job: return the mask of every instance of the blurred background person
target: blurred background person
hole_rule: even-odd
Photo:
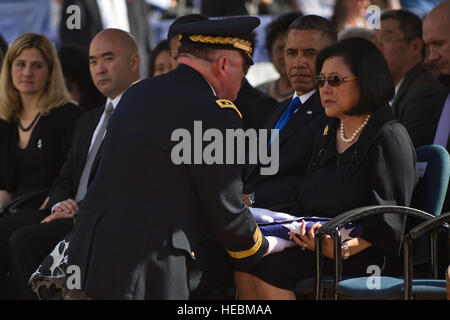
[[[297,18],[301,16],[301,12],[294,12],[281,15],[270,23],[266,28],[266,49],[269,54],[270,59],[274,67],[279,74],[280,75],[278,79],[269,81],[257,86],[257,89],[261,90],[275,99],[279,102],[283,101],[293,95],[294,91],[289,81],[285,67],[284,56],[284,44],[287,30],[290,24]]]
[[[336,0],[294,0],[293,6],[295,11],[301,11],[305,15],[318,15],[328,19],[330,19],[333,13],[334,6]]]
[[[153,76],[157,76],[168,72],[172,70],[171,56],[170,53],[169,40],[162,40],[152,51],[149,61],[149,77]]]
[[[177,59],[178,57],[178,49],[181,45],[180,41],[178,37],[178,33],[174,32],[174,28],[178,25],[206,20],[209,19],[205,16],[200,14],[189,14],[176,18],[170,26],[168,30],[167,36],[167,40],[169,41],[170,52],[171,58],[171,63],[172,69],[176,69],[178,65]]]
[[[419,16],[422,20],[424,18],[426,14],[444,0],[399,0],[402,8],[412,12]]]
[[[102,30],[108,28],[115,28],[123,30],[132,34],[138,44],[139,52],[141,59],[140,75],[142,79],[147,76],[148,68],[148,61],[151,44],[151,32],[148,20],[149,6],[145,0],[64,0],[61,12],[62,14],[59,33],[61,45],[78,45],[83,47],[87,54],[90,42],[95,35]],[[68,29],[65,23],[69,16],[66,9],[72,5],[76,5],[80,8],[81,22],[81,29]]]
[[[335,26],[338,32],[350,27],[367,27],[365,16],[366,16],[367,7],[371,4],[370,0],[336,0],[334,8],[334,13],[332,17],[331,16],[331,21]]]
[[[8,48],[8,46],[2,35],[0,33],[0,73],[1,71],[1,65],[4,57]]]
[[[105,98],[98,90],[95,86],[90,75],[89,70],[88,58],[78,46],[65,46],[58,49],[58,54],[61,64],[67,88],[73,100],[77,101],[80,108],[84,111],[88,111],[105,103]]]
[[[367,29],[359,27],[353,27],[342,30],[338,35],[338,41],[350,38],[356,38],[354,37],[362,38],[366,39],[372,42],[374,42],[375,38],[374,37],[374,31],[371,29]]]
[[[260,15],[277,15],[286,13],[294,11],[298,11],[295,0],[255,0],[247,2],[247,8],[251,2],[257,9],[257,13]]]
[[[201,14],[210,17],[228,16],[249,15],[248,11],[246,7],[246,0],[203,0],[201,4]]]

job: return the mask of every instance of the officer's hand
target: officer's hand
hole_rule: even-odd
[[[242,200],[248,207],[252,207],[253,206],[250,200],[250,194],[242,194]]]

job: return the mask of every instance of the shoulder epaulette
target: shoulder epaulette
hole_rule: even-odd
[[[235,105],[231,101],[224,99],[219,99],[215,101],[219,106],[221,108],[231,108],[235,110],[237,112],[241,119],[242,119],[242,115],[241,113]]]

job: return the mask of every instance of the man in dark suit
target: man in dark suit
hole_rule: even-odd
[[[151,38],[148,20],[149,7],[145,0],[109,0],[105,1],[91,0],[64,0],[62,8],[62,17],[59,31],[61,43],[61,45],[70,45],[81,46],[87,50],[92,39],[97,33],[106,28],[118,28],[131,33],[135,39],[138,45],[139,54],[141,58],[140,69],[142,78],[147,77],[148,63],[148,57],[151,47]],[[74,5],[80,9],[80,29],[73,28],[69,29],[66,23],[74,12],[66,9]],[[114,19],[115,13],[125,15],[125,27],[118,24],[116,20],[121,21],[120,18]],[[122,7],[118,6],[119,2],[123,2]],[[106,22],[105,17],[110,18]],[[115,9],[115,11],[109,11]]]
[[[423,35],[424,41],[428,48],[428,58],[430,62],[435,64],[439,69],[442,75],[450,76],[450,36],[448,32],[450,25],[450,1],[446,0],[437,6],[425,17],[423,25]],[[438,144],[444,146],[450,153],[450,88],[446,88],[447,97],[443,105],[434,139],[434,144]],[[442,212],[446,212],[450,211],[450,190],[448,189]]]
[[[381,17],[381,29],[375,30],[376,41],[387,62],[396,86],[396,93],[391,105],[394,116],[405,126],[415,147],[432,144],[444,98],[444,89],[439,82],[422,64],[425,50],[422,38],[422,21],[413,13],[403,10],[392,10],[384,13]]]
[[[89,56],[90,64],[90,72],[94,83],[99,90],[107,99],[105,106],[98,107],[83,116],[78,122],[74,133],[72,147],[58,177],[53,184],[43,210],[51,213],[40,223],[29,225],[18,229],[10,238],[10,253],[14,277],[20,299],[34,298],[27,283],[30,276],[44,258],[51,250],[73,227],[73,217],[83,199],[87,187],[93,178],[100,154],[100,149],[94,146],[98,136],[100,144],[104,134],[102,127],[107,124],[107,112],[108,105],[115,109],[123,93],[131,84],[139,79],[139,57],[136,43],[128,33],[117,29],[106,29],[98,34],[91,43]]]
[[[325,119],[318,92],[315,88],[314,78],[318,72],[315,68],[315,61],[319,51],[337,41],[336,30],[329,21],[319,16],[310,15],[298,18],[290,26],[287,32],[285,47],[285,61],[288,77],[292,86],[295,90],[294,97],[281,102],[269,118],[265,126],[266,129],[279,129],[279,170],[277,174],[272,176],[260,174],[261,164],[247,166],[244,193],[243,198],[247,205],[253,205],[259,207],[272,208],[276,205],[288,203],[295,200],[297,193],[296,185],[305,171],[311,155],[314,139]]]
[[[71,235],[68,250],[68,266],[77,266],[80,271],[80,290],[89,297],[96,299],[191,299],[194,293],[203,298],[218,298],[214,291],[222,279],[233,276],[226,260],[231,259],[237,268],[246,270],[259,260],[268,248],[268,243],[241,199],[240,167],[235,164],[205,163],[201,148],[207,145],[203,142],[198,143],[198,125],[225,135],[226,129],[241,129],[240,112],[231,101],[235,100],[243,77],[244,59],[251,59],[250,33],[260,22],[255,16],[218,20],[204,21],[180,25],[176,32],[182,36],[178,60],[180,64],[176,70],[160,76],[143,80],[128,89],[111,119],[96,175],[78,212],[75,228]],[[180,153],[176,152],[178,136],[197,139]]]

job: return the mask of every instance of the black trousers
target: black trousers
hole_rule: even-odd
[[[48,212],[34,209],[25,209],[16,212],[5,217],[0,218],[0,298],[7,299],[36,299],[36,297],[28,285],[28,280],[33,272],[37,269],[42,260],[51,252],[56,245],[65,235],[71,231],[73,224],[73,219],[61,219],[46,223],[40,223],[48,214]]]

